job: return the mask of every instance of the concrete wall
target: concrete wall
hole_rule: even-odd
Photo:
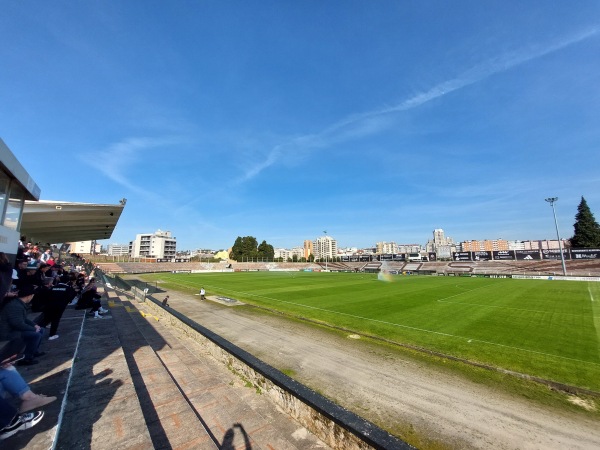
[[[224,364],[245,380],[251,383],[279,407],[332,448],[348,450],[377,449],[410,449],[414,448],[371,423],[334,403],[217,335],[176,311],[166,309],[155,299],[149,297],[144,301],[154,314],[181,334],[198,342],[216,359]]]

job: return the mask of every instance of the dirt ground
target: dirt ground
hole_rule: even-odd
[[[403,357],[384,348],[366,344],[357,335],[343,335],[270,315],[253,314],[235,306],[225,307],[209,300],[204,302],[173,292],[171,296],[173,307],[199,323],[341,405],[397,434],[402,431],[406,440],[420,446],[435,448],[558,449],[600,449],[600,423],[592,418],[573,413],[555,411],[431,367],[408,357]]]

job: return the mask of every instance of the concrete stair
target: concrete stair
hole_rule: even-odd
[[[67,310],[59,328],[60,339],[42,344],[49,350],[38,365],[20,372],[35,392],[59,396],[58,401],[44,408],[46,415],[40,424],[2,442],[2,448],[53,449],[178,449],[306,449],[328,447],[269,402],[241,379],[211,357],[194,340],[176,337],[165,324],[145,310],[143,305],[110,290],[102,305],[110,310],[102,319],[94,319],[83,311]]]

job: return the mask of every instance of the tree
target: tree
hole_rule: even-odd
[[[233,246],[230,255],[231,259],[233,259],[237,261],[241,261],[242,259],[255,258],[257,257],[257,239],[251,236],[241,237],[238,236]]]
[[[274,256],[274,250],[273,246],[269,244],[265,241],[263,240],[261,244],[259,245],[257,250],[258,252],[258,257],[265,260],[273,260]]]
[[[576,221],[574,225],[574,236],[570,239],[572,248],[600,248],[600,226],[596,221],[584,197],[582,195],[581,201],[578,207],[578,211],[575,217]]]
[[[237,261],[248,260],[265,260],[263,261],[273,260],[274,256],[274,247],[263,240],[259,246],[256,238],[251,236],[241,237],[238,236],[233,246],[230,254],[230,258]]]

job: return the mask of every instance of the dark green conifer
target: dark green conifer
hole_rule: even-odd
[[[578,211],[575,217],[576,221],[574,224],[574,236],[570,239],[572,248],[600,248],[600,226],[596,221],[584,197],[582,195],[581,201],[578,207]]]

